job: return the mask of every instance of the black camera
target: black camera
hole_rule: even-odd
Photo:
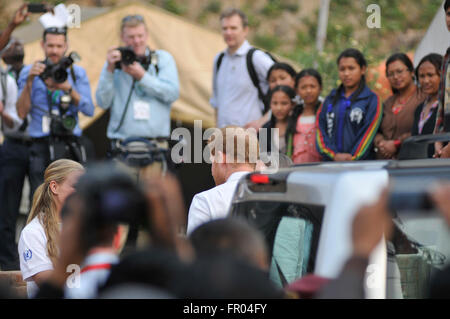
[[[27,6],[27,11],[30,13],[44,13],[48,12],[52,10],[52,7],[46,4],[42,3],[29,3]]]
[[[116,49],[119,50],[121,54],[121,60],[117,62],[116,61],[115,68],[117,69],[121,69],[121,64],[128,65],[126,66],[130,65],[135,62],[138,62],[147,70],[149,66],[151,63],[151,55],[145,56],[137,56],[134,51],[131,47],[120,47]]]
[[[80,59],[79,55],[75,52],[71,52],[68,57],[63,57],[58,63],[54,64],[48,59],[42,62],[47,66],[40,76],[43,81],[49,78],[52,78],[54,82],[58,83],[62,83],[66,81],[68,77],[67,68],[71,67],[73,63],[79,61]]]
[[[69,106],[72,101],[71,96],[67,94],[61,96],[59,108],[59,114],[50,114],[51,119],[50,126],[51,135],[56,136],[64,137],[65,136],[71,136],[74,129],[77,123],[75,116],[71,115],[67,113]]]

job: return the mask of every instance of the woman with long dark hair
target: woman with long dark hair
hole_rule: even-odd
[[[342,83],[337,89],[333,89],[318,112],[316,141],[318,150],[324,160],[333,161],[346,161],[370,159],[374,159],[373,140],[378,130],[382,116],[382,106],[377,95],[366,86],[365,75],[367,63],[362,53],[355,49],[347,49],[340,54],[337,60],[339,76]]]
[[[374,142],[377,153],[377,158],[382,159],[395,159],[402,142],[411,135],[411,130],[414,120],[414,114],[417,107],[423,101],[425,97],[417,87],[414,82],[414,67],[412,62],[406,54],[402,53],[396,53],[389,57],[386,63],[386,76],[390,83],[393,94],[384,102],[383,109],[383,117],[379,132],[376,136]]]
[[[419,81],[419,86],[426,97],[424,101],[418,106],[415,112],[414,121],[412,128],[412,135],[434,134],[433,133],[435,126],[438,107],[438,96],[440,80],[440,76],[443,57],[435,52],[424,57],[419,63],[416,69],[416,75]],[[427,156],[432,157],[434,153],[434,145],[430,143]]]
[[[293,138],[292,133],[288,131],[289,121],[296,102],[296,95],[295,91],[292,87],[284,85],[279,85],[270,90],[267,97],[269,102],[272,114],[270,119],[262,128],[266,130],[261,131],[259,137],[261,152],[270,152],[277,151],[286,154],[287,149],[293,147],[288,143],[292,143]],[[275,133],[275,129],[278,129],[278,137]]]
[[[293,140],[288,142],[287,155],[292,158],[292,161],[297,164],[302,163],[317,162],[322,159],[317,151],[315,143],[316,123],[316,113],[320,106],[320,95],[322,88],[322,78],[318,71],[314,69],[305,69],[296,76],[295,85],[297,95],[303,102],[295,107],[289,121],[287,129],[287,136],[290,136]]]

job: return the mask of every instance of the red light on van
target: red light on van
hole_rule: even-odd
[[[251,182],[255,184],[269,184],[270,182],[269,177],[268,175],[260,174],[252,174],[250,177]]]

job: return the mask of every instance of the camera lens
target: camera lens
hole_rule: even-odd
[[[125,48],[121,50],[122,59],[121,60],[123,64],[128,65],[129,65],[136,61],[136,56],[133,50],[128,48]]]
[[[64,128],[69,131],[71,131],[75,128],[76,124],[76,120],[75,117],[71,116],[64,116],[62,119],[62,123]]]
[[[55,82],[60,83],[62,83],[66,81],[68,76],[67,71],[63,68],[59,66],[57,68],[53,70],[53,72],[52,76]]]

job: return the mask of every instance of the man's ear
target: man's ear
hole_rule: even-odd
[[[42,49],[44,50],[44,41],[45,40],[41,39],[40,44]]]
[[[215,161],[216,159],[216,163],[222,164],[227,162],[226,155],[226,154],[221,151],[217,151]]]
[[[244,29],[245,36],[247,39],[247,37],[249,33],[249,26],[245,26]]]

